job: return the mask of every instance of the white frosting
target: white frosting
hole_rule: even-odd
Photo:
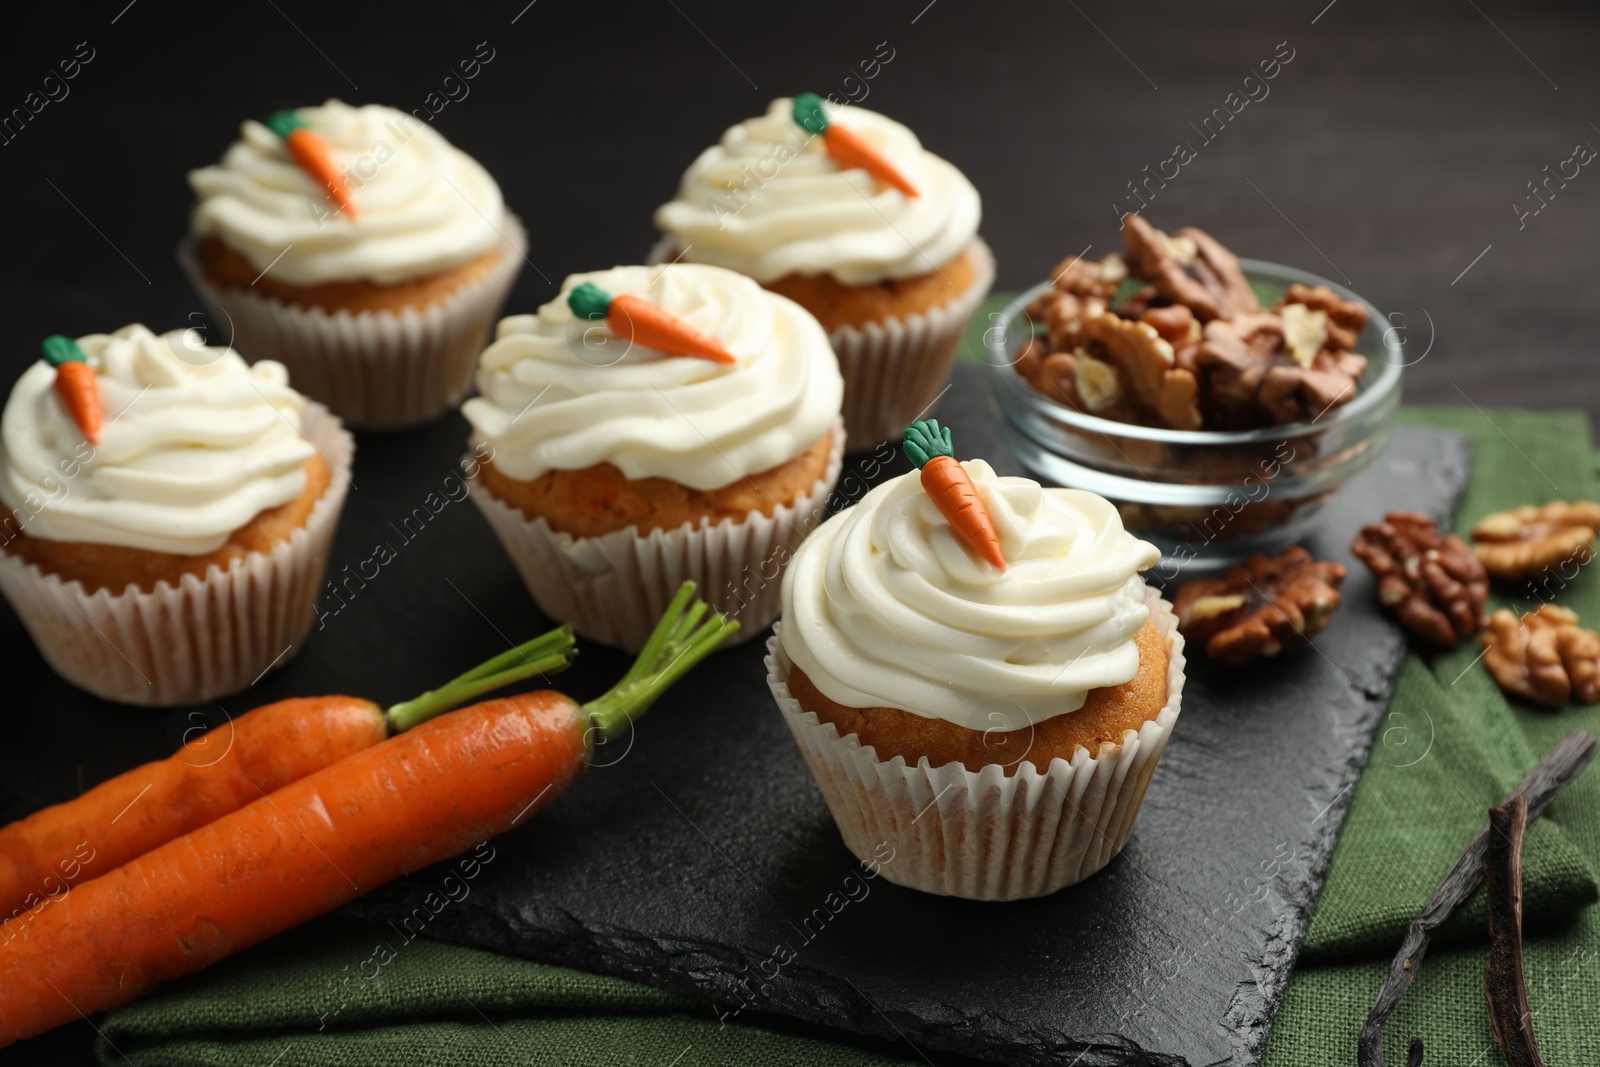
[[[192,217],[193,233],[215,237],[281,282],[298,285],[360,280],[391,284],[444,271],[474,259],[495,244],[505,211],[499,186],[478,163],[449,144],[436,130],[402,111],[375,105],[352,107],[332,99],[321,107],[299,108],[298,115],[325,141],[348,179],[356,217],[342,215],[322,187],[287,155],[282,139],[260,122],[244,121],[240,140],[231,146],[220,163],[191,172],[188,179],[199,200]]]
[[[130,325],[110,335],[95,334],[77,340],[96,374],[104,416],[99,445],[90,447],[54,392],[55,370],[41,360],[28,369],[13,388],[1,418],[0,503],[13,510],[24,534],[49,540],[97,543],[186,555],[209,553],[262,510],[289,502],[305,489],[304,464],[315,452],[299,431],[304,399],[288,387],[285,367],[271,360],[248,365],[231,349],[206,347],[191,330],[157,336],[141,325]]]
[[[1159,550],[1125,532],[1115,508],[1101,496],[1080,490],[1044,488],[1028,478],[1000,477],[981,459],[964,463],[994,521],[1008,566],[1002,574],[969,550],[925,493],[915,472],[889,481],[818,528],[800,547],[783,578],[782,648],[826,697],[850,707],[892,707],[974,729],[1013,728],[1079,709],[1090,689],[1126,683],[1136,675],[1140,659],[1133,637],[1148,619],[1144,583],[1137,573],[1158,561]]]
[[[828,110],[830,120],[850,127],[872,145],[910,181],[920,194],[911,198],[858,169],[843,170],[825,151],[822,137],[809,134],[792,120],[792,99],[773,100],[766,114],[727,129],[720,143],[704,151],[683,176],[677,198],[657,209],[656,226],[674,237],[686,261],[719,264],[767,283],[789,274],[831,274],[843,283],[855,285],[931,273],[965,250],[977,233],[981,212],[978,192],[954,166],[925,150],[910,129],[872,111],[850,105]]]
[[[843,385],[836,358],[821,326],[807,311],[740,275],[715,267],[682,264],[658,267],[631,266],[567,277],[560,296],[532,314],[502,319],[495,340],[481,356],[477,382],[481,396],[467,401],[462,410],[474,428],[474,443],[490,443],[496,468],[513,479],[531,480],[551,469],[576,470],[609,461],[629,478],[664,477],[697,490],[715,489],[794,459],[826,435],[840,411]],[[663,354],[619,339],[601,322],[579,321],[570,311],[564,294],[588,280],[614,296],[631,293],[658,305],[720,342],[736,358],[734,365]]]

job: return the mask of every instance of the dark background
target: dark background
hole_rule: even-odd
[[[113,329],[131,321],[172,328],[198,307],[172,262],[190,202],[185,171],[218,159],[244,117],[330,97],[416,109],[485,40],[496,57],[434,121],[447,137],[486,164],[530,229],[530,260],[511,301],[520,310],[547,299],[565,273],[640,259],[653,237],[650,216],[700,149],[779,94],[836,91],[883,40],[895,51],[863,102],[907,124],[970,177],[985,198],[984,234],[997,253],[1002,287],[1026,286],[1068,253],[1116,246],[1113,202],[1184,139],[1199,152],[1147,209],[1158,226],[1200,225],[1245,255],[1288,263],[1343,281],[1399,320],[1416,355],[1433,345],[1406,385],[1410,402],[1600,407],[1600,376],[1589,372],[1599,290],[1600,176],[1587,168],[1521,229],[1512,205],[1584,140],[1600,147],[1600,13],[1591,6],[1468,0],[1423,4],[1344,0],[1262,4],[897,2],[729,3],[713,0],[376,4],[249,0],[233,4],[111,0],[8,15],[0,39],[0,114],[10,110],[85,39],[97,58],[0,153],[7,255],[0,267],[0,369],[12,375],[35,357],[40,336]],[[1192,129],[1285,40],[1296,57],[1209,145]]]
[[[649,217],[699,150],[779,94],[862,91],[860,61],[893,48],[862,103],[903,121],[971,178],[985,198],[984,235],[998,256],[1001,288],[1028,286],[1068,253],[1112,251],[1128,185],[1186,141],[1198,154],[1145,210],[1163,228],[1198,224],[1244,255],[1293,265],[1345,282],[1390,315],[1408,345],[1407,402],[1600,409],[1600,375],[1591,370],[1600,292],[1600,168],[1588,165],[1533,216],[1529,187],[1586,143],[1600,147],[1600,8],[1487,0],[1415,5],[1353,0],[1221,5],[932,2],[771,4],[662,0],[622,5],[546,0],[464,4],[343,4],[258,0],[229,4],[114,0],[7,13],[0,31],[0,116],[11,113],[76,51],[95,57],[0,150],[5,256],[0,257],[0,378],[8,382],[36,357],[42,336],[107,331],[138,320],[158,330],[187,325],[199,307],[172,261],[190,203],[184,172],[219,158],[243,118],[330,97],[419,109],[484,42],[495,57],[433,124],[494,174],[530,232],[529,260],[509,304],[524,311],[551,297],[565,273],[640,259],[655,235]],[[53,801],[176,746],[188,713],[119,709],[86,701],[51,675],[9,612],[0,606],[10,708],[0,747],[0,790]],[[406,642],[430,650],[378,700],[405,698],[540,624],[515,579],[449,590],[453,561],[421,547],[405,556],[384,589],[337,620],[370,641]],[[363,438],[333,568],[367,555],[386,517],[361,501],[420,497],[449,474],[466,428],[455,418],[415,434]],[[225,702],[231,714],[280,695],[345,688],[350,642],[324,638],[250,694]],[[1265,60],[1293,49],[1293,60],[1208,144],[1195,128]],[[441,542],[498,551],[465,503],[441,515]],[[602,657],[573,679],[574,693],[596,691]],[[81,1050],[89,1029],[55,1039]],[[0,1055],[6,1064],[28,1061],[27,1048]]]

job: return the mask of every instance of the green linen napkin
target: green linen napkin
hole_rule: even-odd
[[[663,1067],[717,1064],[921,1064],[924,1058],[904,1042],[886,1045],[774,1022],[720,1024],[710,1004],[616,980],[421,940],[379,953],[386,931],[330,917],[105,1017],[97,1053],[104,1064],[374,1067],[391,1064],[647,1064]],[[1475,659],[1476,646],[1445,655],[1408,658],[1367,769],[1358,783],[1314,922],[1270,1038],[1265,1061],[1269,1065],[1353,1064],[1355,1038],[1406,925],[1501,794],[1563,733],[1578,726],[1600,733],[1600,707],[1542,711],[1508,702]],[[1600,770],[1590,770],[1529,831],[1525,864],[1528,984],[1542,1047],[1550,1063],[1600,1063],[1600,916],[1583,908],[1598,896],[1594,871],[1600,864]],[[1600,498],[1586,418],[1582,414],[1466,409],[1407,410],[1404,420],[1461,429],[1473,438],[1478,458],[1458,522],[1462,530],[1488,511],[1549,497]],[[1388,1028],[1390,1062],[1401,1062],[1409,1035],[1422,1035],[1432,1063],[1496,1064],[1482,1003],[1483,911],[1477,900],[1428,959]],[[1558,594],[1588,622],[1600,621],[1600,577],[1591,566]]]
[[[1408,658],[1395,696],[1358,785],[1301,958],[1271,1033],[1265,1062],[1272,1067],[1354,1063],[1356,1035],[1382,982],[1401,930],[1499,798],[1560,736],[1577,727],[1600,735],[1600,705],[1546,711],[1508,700],[1476,659],[1482,649],[1468,644],[1448,654]],[[1549,1064],[1600,1064],[1600,914],[1581,908],[1597,896],[1593,871],[1600,867],[1600,768],[1590,767],[1531,828],[1525,845],[1526,982],[1541,1050]],[[1457,516],[1458,533],[1492,511],[1549,499],[1600,499],[1588,419],[1581,413],[1469,408],[1406,409],[1402,421],[1464,430],[1477,451],[1474,470]],[[1482,992],[1484,908],[1481,890],[1448,930],[1459,946],[1429,952],[1412,987],[1386,1027],[1387,1061],[1401,1064],[1410,1035],[1421,1035],[1428,1051],[1424,1062],[1493,1065],[1503,1062],[1489,1032]],[[1533,596],[1493,595],[1490,606],[1529,610],[1548,599],[1574,609],[1591,628],[1600,623],[1600,572],[1589,566],[1569,583],[1553,577]]]

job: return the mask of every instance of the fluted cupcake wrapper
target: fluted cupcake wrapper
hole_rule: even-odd
[[[739,620],[741,627],[728,644],[745,643],[766,628],[779,615],[782,569],[804,538],[827,517],[826,503],[841,471],[846,436],[840,420],[831,429],[831,450],[824,474],[803,497],[774,509],[770,517],[754,511],[738,522],[731,519],[639,535],[634,527],[583,539],[552,530],[544,518],[531,521],[476,482],[471,482],[471,497],[480,508],[542,611],[556,621],[570,623],[578,634],[634,653],[642,649],[662,612],[686,579],[696,582],[699,595],[715,609]]]
[[[284,363],[296,390],[321,402],[351,426],[361,429],[397,429],[432,421],[455,407],[472,385],[476,364],[507,295],[524,262],[526,234],[518,218],[506,214],[499,257],[489,271],[436,304],[398,311],[335,312],[295,306],[255,291],[216,286],[200,267],[193,237],[179,245],[178,260],[221,330],[231,333],[230,344],[252,362],[267,358]]]
[[[905,427],[917,419],[932,417],[935,405],[948,380],[953,361],[972,314],[987,295],[995,278],[995,262],[990,249],[977,237],[967,251],[973,258],[974,276],[969,288],[949,303],[927,311],[857,327],[840,327],[829,334],[844,380],[843,416],[852,450],[864,450],[886,440],[899,440]]]
[[[995,260],[986,243],[976,237],[966,251],[973,257],[974,277],[966,290],[945,305],[901,318],[892,318],[860,327],[840,327],[828,335],[839,363],[844,384],[842,410],[847,437],[853,452],[865,451],[886,440],[899,441],[905,427],[915,420],[933,416],[935,403],[945,388],[955,356],[971,316],[989,292],[995,277]],[[677,239],[666,234],[651,249],[647,262],[660,263],[674,255]]]
[[[354,442],[337,417],[318,404],[307,404],[302,432],[333,468],[332,480],[303,525],[267,552],[253,552],[224,570],[214,564],[203,578],[185,574],[176,587],[162,581],[150,592],[131,587],[116,595],[106,588],[89,594],[79,581],[63,581],[14,556],[0,554],[0,587],[52,669],[68,682],[106,700],[135,705],[168,706],[205,702],[246,689],[269,670],[289,662],[307,635],[338,520],[348,489]]]
[[[1069,761],[1056,757],[1042,773],[1031,761],[1023,762],[1009,778],[999,764],[972,773],[959,762],[933,769],[925,757],[912,767],[900,756],[884,762],[854,734],[841,738],[836,727],[803,710],[786,686],[791,666],[776,631],[768,643],[767,679],[777,704],[822,792],[847,847],[859,859],[872,862],[891,882],[927,892],[978,900],[1004,901],[1043,896],[1085,879],[1103,868],[1125,845],[1180,709],[1184,675],[1184,642],[1169,604],[1150,592],[1151,617],[1166,640],[1169,654],[1167,703],[1153,719],[1092,755],[1081,746]]]

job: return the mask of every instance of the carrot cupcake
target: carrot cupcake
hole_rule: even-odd
[[[1086,491],[1044,487],[1026,478],[1000,477],[982,460],[954,461],[948,432],[930,422],[907,430],[907,452],[923,470],[890,480],[822,526],[796,553],[782,585],[782,620],[768,645],[768,683],[849,847],[859,858],[875,857],[890,880],[913,888],[972,899],[1009,900],[1048,894],[1097,872],[1124,846],[1180,707],[1185,657],[1171,608],[1138,575],[1160,558],[1156,548],[1125,533],[1113,504]]]
[[[844,417],[852,448],[866,448],[897,435],[937,400],[968,319],[994,280],[994,259],[977,234],[981,213],[979,195],[953,165],[925,150],[909,128],[867,109],[829,104],[812,94],[774,100],[765,114],[732,127],[688,168],[675,199],[659,208],[654,219],[665,235],[657,257],[718,265],[738,271],[809,309],[828,330],[845,380]]]
[[[712,607],[740,620],[742,640],[765,628],[778,613],[778,576],[790,553],[820,520],[841,466],[844,435],[839,417],[842,381],[825,332],[805,309],[733,272],[710,266],[680,264],[654,267],[628,266],[566,278],[561,296],[533,314],[506,318],[479,363],[478,391],[461,409],[473,428],[477,471],[471,490],[543,611],[593,639],[637,651],[683,580],[694,580]]]
[[[305,636],[348,482],[353,442],[336,417],[292,391],[283,365],[267,360],[250,366],[232,350],[205,346],[191,330],[157,336],[136,324],[110,335],[47,339],[42,358],[16,382],[0,418],[0,503],[6,511],[0,534],[0,588],[54,670],[68,681],[102,698],[130,704],[171,705],[204,701],[244,689],[269,669],[288,660]]]
[[[476,356],[524,260],[525,235],[519,221],[505,208],[498,185],[478,163],[448,143],[436,130],[402,111],[374,105],[352,107],[331,99],[325,105],[275,113],[266,123],[247,121],[220,163],[191,172],[188,179],[198,199],[179,259],[223,331],[232,331],[234,345],[251,359],[271,358],[286,364],[299,388],[360,428],[395,428],[429,421],[455,406],[470,387]]]

